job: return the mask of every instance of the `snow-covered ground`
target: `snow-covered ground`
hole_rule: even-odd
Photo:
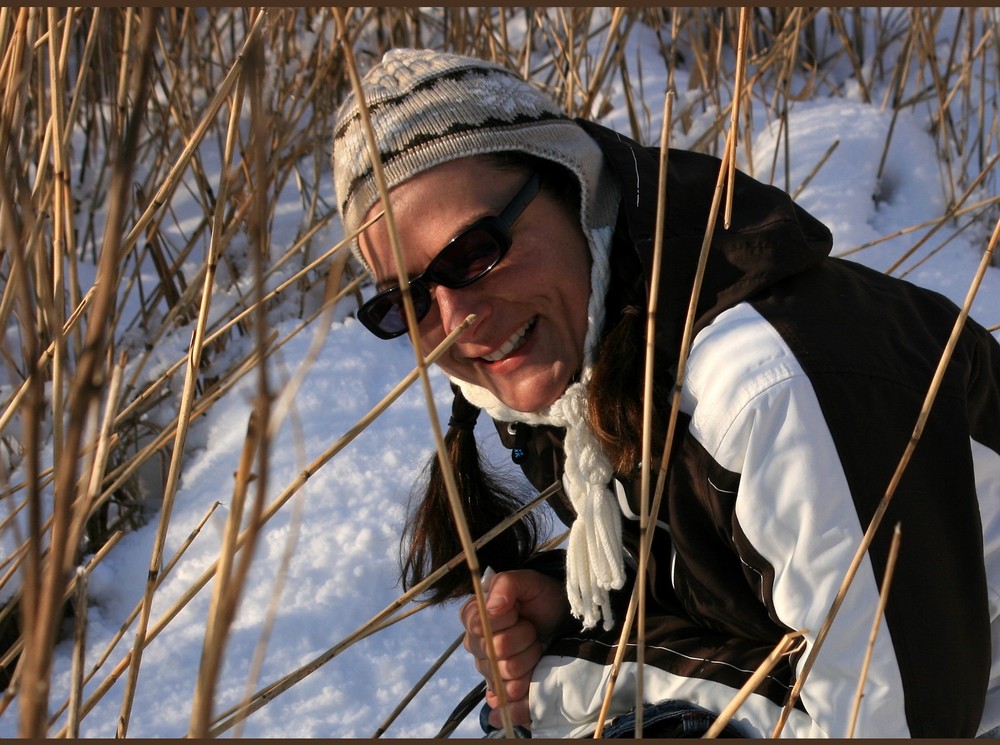
[[[221,711],[335,646],[398,597],[397,544],[411,485],[433,450],[428,415],[418,384],[316,474],[268,524],[258,546],[246,591],[229,642],[215,711]],[[836,254],[940,215],[944,208],[936,153],[926,120],[909,113],[898,120],[881,182],[876,179],[891,114],[847,91],[843,97],[800,102],[791,110],[791,189],[799,185],[836,139],[840,144],[799,197],[800,203],[833,228]],[[244,737],[368,737],[461,631],[453,606],[423,611],[352,646],[251,716],[239,732]],[[326,337],[273,445],[268,482],[272,498],[395,386],[415,365],[407,339],[380,342],[342,311],[329,328],[311,330]],[[152,614],[154,624],[218,556],[225,516],[256,384],[250,375],[196,424],[173,515],[166,554],[170,558],[216,501],[222,503],[159,590]],[[211,592],[210,586],[196,596],[144,652],[129,737],[181,737],[186,735]],[[90,579],[88,670],[143,593],[156,521],[125,537]],[[946,226],[896,272],[962,302],[986,244],[989,225],[965,231],[941,250],[932,252],[955,228]],[[391,737],[432,737],[455,705],[479,680],[459,649],[387,731]],[[113,737],[124,687],[121,679],[81,724],[83,737]],[[924,234],[920,230],[852,254],[851,258],[880,269],[887,268]],[[972,313],[984,325],[1000,324],[1000,268],[990,268]],[[776,136],[766,122],[759,122],[752,145],[754,175],[769,179]],[[290,377],[307,358],[310,334],[301,334],[284,348],[275,366],[276,376]],[[68,693],[71,644],[58,646],[51,701],[59,707]],[[87,690],[91,691],[125,655],[133,637],[130,629]],[[450,401],[444,377],[431,372],[441,413]],[[15,705],[0,720],[0,737],[17,734]],[[500,465],[510,465],[486,427],[479,430]],[[652,112],[659,103],[649,92],[664,85],[652,72],[644,87]],[[456,735],[475,737],[481,734],[473,717],[461,726]],[[249,679],[260,643],[267,645],[259,676]],[[614,113],[603,121],[628,132],[624,114]],[[783,186],[785,166],[778,158],[775,181]],[[176,359],[178,350],[169,349],[163,358]],[[336,228],[323,238],[335,243]],[[651,132],[660,129],[653,114]]]

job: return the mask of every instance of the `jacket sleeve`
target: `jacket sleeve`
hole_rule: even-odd
[[[799,656],[799,666],[814,644],[860,544],[863,532],[837,451],[807,377],[787,357],[765,368],[743,371],[742,384],[726,388],[726,380],[717,371],[705,389],[697,381],[698,395],[711,399],[711,412],[694,407],[691,430],[721,470],[739,475],[732,519],[734,548],[746,568],[746,579],[775,622],[789,629],[803,632],[809,646]],[[879,582],[869,558],[865,555],[800,696],[804,709],[824,736],[845,737],[879,595]],[[901,675],[884,619],[878,630],[856,733],[863,736],[908,737]]]
[[[726,312],[701,334],[691,358],[683,408],[691,415],[689,437],[711,457],[703,475],[710,480],[713,470],[736,475],[730,541],[745,568],[745,577],[775,622],[787,628],[804,631],[810,653],[860,546],[864,531],[891,480],[916,421],[926,388],[883,375],[872,375],[861,352],[825,367],[791,352],[784,337],[752,307],[744,303]],[[928,736],[973,736],[980,722],[990,658],[989,621],[983,577],[983,544],[969,438],[962,436],[965,405],[959,390],[945,387],[874,542],[864,555],[800,695],[803,708],[819,732],[836,738],[846,735],[879,598],[893,526],[901,526],[901,555],[888,591],[889,605],[879,622],[855,733],[865,737]],[[685,566],[683,535],[677,538],[680,567]],[[676,570],[674,584],[685,583]]]

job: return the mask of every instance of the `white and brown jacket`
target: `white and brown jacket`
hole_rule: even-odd
[[[905,451],[958,311],[942,296],[829,255],[830,232],[782,192],[740,174],[731,228],[716,228],[683,388],[679,427],[651,559],[644,676],[645,700],[683,699],[720,712],[787,631],[806,630],[804,642],[784,657],[733,719],[750,736],[770,736],[809,646],[815,640],[869,523]],[[971,737],[1000,723],[1000,652],[990,642],[1000,625],[1000,346],[979,324],[967,322],[915,452],[782,735],[793,737],[845,737],[895,526],[901,526],[901,548],[869,670],[855,734],[864,737]],[[672,150],[668,170],[668,212],[655,349],[658,374],[672,375],[719,164],[708,156]],[[535,737],[581,736],[593,732],[621,628],[610,631],[567,629],[550,645],[535,671],[529,699]],[[607,307],[610,322],[625,304],[644,306],[652,259],[658,155],[611,131],[581,121],[601,146],[621,186],[622,202],[612,255],[613,284]],[[560,477],[560,431],[497,423],[505,444],[526,449],[525,472],[540,489]],[[619,676],[612,716],[635,706],[634,647]],[[626,518],[638,513],[638,482],[622,478],[618,490]],[[626,521],[625,545],[635,553],[638,522]],[[562,519],[574,519],[568,503],[555,503]],[[621,620],[630,587],[617,595]]]

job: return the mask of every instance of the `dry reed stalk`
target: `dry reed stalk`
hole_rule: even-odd
[[[695,27],[693,33],[689,31],[688,41],[691,49],[693,64],[690,84],[692,88],[704,90],[711,106],[717,109],[721,108],[721,102],[718,97],[718,80],[716,76],[715,59],[710,50],[712,43],[711,37],[713,33],[710,24],[704,24],[704,9],[697,9],[689,17],[689,30],[691,25]]]
[[[609,673],[608,682],[602,701],[602,705],[598,715],[593,739],[602,739],[604,729],[613,699],[614,692],[628,645],[627,640],[630,630],[634,624],[635,618],[638,608],[641,582],[636,579],[623,622],[623,627]],[[637,655],[642,646],[640,643],[637,647]]]
[[[141,407],[150,403],[150,399],[157,394],[170,378],[186,361],[182,358],[173,363],[155,380],[134,398],[132,402],[120,412],[117,422],[122,424]],[[262,302],[267,303],[281,296],[286,290],[306,276],[311,271],[320,266],[349,243],[351,237],[342,241],[261,298]],[[208,346],[222,339],[224,335],[250,317],[256,310],[256,305],[251,305],[237,313],[213,332],[207,336],[204,343]],[[364,276],[359,276],[348,284],[332,302],[335,303],[351,292],[355,292],[363,280]],[[362,230],[372,223],[377,217],[362,226]]]
[[[779,641],[775,647],[741,687],[737,694],[721,712],[702,737],[708,739],[717,738],[741,706],[779,662],[783,656],[789,653],[793,644],[800,640],[807,631],[801,630],[787,633]]]
[[[83,671],[85,663],[87,622],[87,575],[79,568],[77,572],[75,597],[76,601],[75,614],[76,619],[71,671],[71,680],[69,701],[68,734],[70,738],[79,738],[80,710],[80,703],[82,698],[83,680]]]
[[[887,161],[890,148],[899,114],[906,108],[903,104],[903,96],[911,67],[912,56],[915,53],[912,28],[911,32],[907,34],[904,44],[904,49],[897,63],[896,74],[896,86],[893,92],[892,105],[892,114],[884,142],[878,168],[876,172],[876,181],[881,182]]]
[[[267,12],[262,12],[257,15],[248,29],[241,51],[230,67],[225,77],[216,87],[216,93],[206,109],[201,120],[145,210],[122,241],[121,251],[123,255],[131,251],[140,234],[144,232],[177,187],[182,175],[226,100],[242,70],[246,53],[261,31]]]
[[[481,623],[492,676],[497,681],[501,680],[486,601],[480,578],[481,571],[459,496],[453,470],[443,438],[418,332],[418,324],[409,287],[402,251],[396,230],[391,203],[388,197],[388,188],[379,158],[375,156],[379,151],[374,135],[364,94],[351,49],[345,46],[343,50],[346,65],[358,107],[375,177],[382,203],[410,335],[414,348],[420,380],[427,404],[429,418],[448,498],[459,539],[465,554]],[[506,708],[506,693],[503,685],[497,685],[496,693],[506,736],[512,739],[515,735],[509,713]],[[344,35],[345,21],[342,12],[338,8],[335,12],[342,39]]]
[[[726,195],[723,224],[726,229],[730,228],[733,203],[733,194],[735,185],[737,136],[741,101],[743,97],[743,84],[746,68],[746,52],[745,48],[749,25],[748,21],[749,15],[747,6],[741,6],[740,11],[737,35],[737,49],[735,78],[731,109],[730,136],[726,143],[729,150],[728,159],[728,174],[726,180]]]
[[[912,226],[903,228],[836,254],[837,256],[844,257],[872,247],[882,243],[950,220],[977,211],[986,212],[985,208],[992,206],[1000,202],[1000,194],[970,205],[964,206],[942,216],[933,218]]]
[[[226,538],[220,557],[220,570],[216,576],[216,587],[220,591],[213,595],[192,712],[189,733],[191,737],[204,737],[208,731],[215,688],[222,665],[225,642],[234,619],[252,561],[253,552],[263,524],[260,520],[269,481],[269,455],[273,424],[271,410],[272,395],[266,359],[262,356],[257,369],[257,395],[248,426],[248,434],[236,479],[233,499],[227,521]],[[255,209],[249,230],[254,256],[256,305],[255,328],[258,348],[264,349],[268,330],[266,315],[260,298],[264,291],[264,262],[269,253],[269,244],[264,217],[268,203],[267,184],[271,181],[268,155],[265,148],[271,124],[263,109],[263,85],[264,60],[262,47],[257,43],[250,48],[246,65],[252,127],[251,141]],[[240,531],[244,507],[251,482],[256,496],[250,504],[243,545],[237,558],[234,538]]]
[[[3,667],[9,667],[17,657],[17,666],[8,693],[0,706],[0,716],[12,700],[20,686],[20,671],[25,658],[23,652],[25,643],[23,635],[6,650],[0,662]],[[107,540],[97,553],[91,558],[83,569],[84,573],[88,574],[96,566],[114,549],[124,535],[123,531],[115,531]],[[63,600],[68,601],[74,594],[78,577],[75,572],[69,581],[65,590]]]
[[[853,38],[846,29],[844,21],[840,12],[830,12],[830,18],[834,29],[840,38],[845,52],[854,70],[854,78],[858,83],[863,104],[871,103],[871,97],[869,86],[865,81],[865,72],[863,63],[854,47],[853,41],[858,40]]]
[[[121,624],[118,631],[106,645],[104,653],[99,657],[83,680],[84,685],[90,682],[107,660],[131,624],[139,614],[142,606],[141,598]],[[170,575],[173,569],[179,562],[207,522],[222,503],[216,500],[211,506],[162,570],[159,577],[160,585]],[[70,705],[69,699],[50,715],[49,725],[52,726],[62,714]],[[119,531],[113,541],[117,543],[119,537],[124,534]],[[96,566],[96,560],[91,564]]]
[[[948,136],[949,130],[954,131],[950,115],[945,103],[947,99],[947,85],[941,74],[935,46],[936,33],[932,39],[931,34],[937,28],[942,8],[933,10],[914,11],[914,19],[912,26],[915,32],[924,64],[921,69],[929,70],[931,78],[930,88],[939,105],[931,119],[932,129],[938,140],[938,151],[941,161],[943,176],[947,181],[949,197],[953,198],[956,190],[953,170],[951,166],[952,153]]]
[[[37,356],[37,342],[34,331],[36,324],[36,311],[29,272],[28,250],[35,232],[35,223],[17,150],[10,138],[21,128],[29,77],[30,55],[26,53],[30,36],[35,29],[30,10],[22,9],[18,14],[13,43],[8,47],[4,56],[7,78],[0,103],[3,115],[0,130],[0,154],[4,159],[5,170],[12,178],[0,178],[0,235],[4,239],[9,270],[0,309],[0,319],[5,330],[16,298],[20,305],[18,316],[23,332],[21,346],[24,363],[22,370],[26,382],[25,409],[32,414],[25,417],[21,443],[26,479],[27,527],[29,535],[37,535],[41,525],[40,498],[41,488],[35,475],[39,470],[41,441],[40,414],[44,409],[44,383],[33,363]],[[25,563],[22,596],[19,606],[37,607],[40,601],[41,550],[38,545],[24,539],[15,522],[11,527],[18,546],[24,546]]]
[[[258,420],[257,410],[252,410],[247,427],[247,433],[236,473],[235,483],[224,529],[210,607],[207,616],[207,625],[193,700],[188,736],[200,739],[206,737],[212,710],[213,694],[222,660],[225,638],[234,616],[239,595],[239,581],[243,575],[237,568],[236,545],[243,519],[248,493],[253,476],[252,470],[263,438],[263,423]],[[243,557],[250,555],[258,532],[258,523],[251,521]]]
[[[709,213],[708,222],[695,273],[679,354],[677,371],[664,449],[659,466],[656,492],[649,510],[641,509],[641,521],[648,515],[658,515],[667,469],[669,463],[686,372],[687,356],[692,342],[695,313],[707,262],[708,255],[729,171],[729,159],[734,152],[727,140]],[[648,521],[640,537],[642,547],[639,559],[641,563],[648,561],[648,554],[655,529],[655,520]],[[603,730],[603,717],[607,714],[617,675],[613,672],[609,681],[594,737],[599,738]],[[636,709],[636,736],[641,737],[642,716],[640,704]],[[619,647],[624,647],[632,624],[623,624]],[[636,581],[633,591],[638,608],[638,596],[643,593],[643,581]],[[735,138],[735,130],[730,130],[729,138]],[[640,624],[644,624],[644,619],[640,613]],[[637,654],[642,655],[641,642]]]
[[[971,283],[965,300],[958,314],[952,331],[944,349],[907,445],[892,476],[882,499],[877,507],[820,629],[802,663],[801,669],[771,737],[779,737],[806,681],[848,591],[889,506],[904,472],[920,439],[953,352],[967,320],[971,306],[989,266],[1000,236],[1000,221],[998,221]]]
[[[188,415],[195,395],[195,384],[198,378],[217,265],[221,254],[224,211],[246,80],[244,74],[252,78],[259,75],[259,47],[257,42],[243,51],[245,61],[230,108],[230,116],[218,187],[219,195],[214,216],[199,313],[190,351],[174,449],[166,489],[170,502],[177,487],[182,463],[181,457],[187,432]],[[252,414],[244,449],[237,472],[236,484],[220,552],[220,567],[208,617],[201,663],[192,705],[191,732],[197,736],[204,736],[204,724],[211,711],[211,689],[215,683],[222,646],[221,637],[228,628],[229,616],[220,612],[221,599],[229,584],[231,564],[233,560],[232,542],[242,520],[243,496],[249,481],[248,451],[251,459],[256,449],[259,423]]]
[[[885,274],[892,274],[904,261],[910,257],[940,229],[964,205],[967,200],[986,178],[992,174],[994,165],[1000,162],[1000,152],[993,156],[988,164],[970,184],[960,198],[953,203],[944,216],[932,226],[930,230],[926,233],[885,270]]]
[[[406,376],[377,404],[346,433],[309,464],[272,502],[263,512],[259,521],[261,525],[269,521],[308,481],[318,470],[349,444],[411,386],[418,379],[419,371],[415,369]],[[210,566],[156,623],[150,627],[146,637],[146,644],[152,641],[211,579],[219,566],[217,561]],[[131,652],[116,665],[112,672],[85,703],[83,712],[88,713],[129,667],[132,656]],[[474,319],[472,315],[450,333],[428,356],[424,364],[430,365],[443,355]],[[242,546],[246,536],[242,533],[237,546]],[[428,587],[423,584],[419,587],[422,593]],[[435,581],[442,575],[431,575]]]
[[[115,251],[119,243],[130,178],[135,159],[140,117],[136,117],[123,132],[120,149],[116,154],[112,198],[98,276],[103,278],[91,309],[92,318],[80,356],[76,375],[71,383],[67,399],[70,422],[64,448],[59,454],[53,511],[53,520],[47,566],[34,572],[43,579],[37,605],[24,605],[25,664],[20,699],[20,731],[23,736],[36,737],[44,734],[53,648],[68,562],[72,559],[67,550],[74,544],[68,543],[75,475],[82,429],[99,395],[102,381],[101,363],[106,353],[105,322],[113,305],[117,258]],[[148,92],[145,72],[150,60],[155,13],[145,9],[136,80],[136,109],[141,112]]]
[[[864,688],[875,644],[886,606],[898,555],[901,535],[901,526],[897,523],[894,530],[880,592],[879,601],[875,612],[864,659],[860,673],[846,737],[853,738],[864,692]]]
[[[421,677],[397,706],[383,721],[373,734],[372,739],[379,739],[402,712],[451,656],[461,645],[464,638],[464,633],[458,636]]]
[[[138,14],[0,8],[0,152],[11,181],[0,185],[0,236],[9,247],[0,305],[0,328],[32,329],[15,359],[5,351],[7,362],[17,373],[14,396],[0,415],[0,428],[34,417],[25,432],[24,482],[5,491],[28,495],[19,503],[37,514],[19,524],[34,525],[32,536],[45,537],[56,516],[37,512],[37,495],[48,495],[55,469],[40,467],[40,443],[60,402],[46,404],[40,386],[72,370],[97,287],[77,298],[76,254],[98,248],[93,205],[89,219],[69,221],[69,200],[89,200],[88,188],[107,194],[106,167],[99,166],[102,137],[122,136],[127,120],[118,108],[106,113],[95,102],[99,86],[106,86],[112,100],[123,100],[120,58],[138,47]],[[713,148],[737,97],[772,99],[764,116],[781,116],[791,102],[842,84],[829,70],[854,53],[873,96],[891,73],[888,95],[894,111],[924,106],[936,122],[935,139],[962,189],[976,173],[994,169],[988,155],[997,138],[986,117],[992,62],[995,21],[985,12],[964,12],[953,36],[936,47],[944,16],[932,10],[880,13],[838,9],[836,22],[817,15],[818,9],[773,12],[770,36],[762,23],[746,40],[755,71],[747,83],[730,91],[722,53],[732,42],[719,31],[736,13],[673,9],[670,30],[674,48],[692,38],[687,60],[703,71],[707,90],[700,96],[688,94],[679,120],[686,128],[699,108],[729,99],[697,147]],[[197,292],[205,271],[184,266],[212,227],[209,220],[183,231],[179,243],[169,235],[170,221],[179,222],[173,195],[184,189],[210,215],[225,198],[213,193],[207,177],[214,165],[200,151],[220,135],[216,114],[203,115],[195,90],[214,102],[224,70],[205,64],[207,50],[215,60],[233,55],[253,21],[245,14],[208,10],[198,18],[188,9],[167,15],[157,29],[157,62],[149,81],[165,94],[144,110],[150,139],[143,141],[143,161],[150,173],[135,188],[147,222],[123,257],[117,305],[109,317],[109,334],[121,332],[126,299],[138,292],[144,307],[137,319],[154,339],[196,316]],[[551,60],[538,65],[536,75],[549,74],[553,91],[573,102],[599,106],[599,92],[616,64],[626,87],[633,71],[617,46],[636,22],[646,23],[640,12],[618,10],[508,11],[443,10],[440,23],[432,12],[364,8],[352,12],[353,24],[341,44],[372,38],[376,23],[383,43],[420,42],[435,34],[456,47],[508,61],[529,71],[535,50],[551,50]],[[258,34],[276,51],[275,87],[289,93],[272,104],[283,124],[274,128],[271,184],[275,190],[293,182],[301,194],[305,223],[314,226],[332,216],[311,184],[321,177],[321,139],[298,134],[303,127],[324,125],[330,114],[327,80],[341,75],[335,40],[330,40],[332,13],[282,10],[265,20]],[[104,491],[94,500],[98,466],[119,440],[93,440],[98,416],[92,404],[81,427],[77,470],[94,476],[76,480],[68,531],[70,535],[147,461],[166,449],[174,430],[106,474]],[[171,400],[164,376],[134,397],[130,384],[113,426],[134,428],[138,416]],[[223,241],[234,238],[256,204],[243,189],[250,170],[236,173]],[[82,167],[94,172],[90,186],[67,183],[70,131],[82,134]],[[246,296],[218,317],[240,314],[233,337],[264,304]],[[46,545],[25,540],[3,563],[8,568],[32,554],[47,562]],[[626,91],[630,125],[638,132],[643,60],[638,60],[638,89]],[[155,288],[143,287],[139,262],[157,258],[162,273]],[[205,381],[208,395],[198,401],[197,411],[204,412],[230,388]],[[981,201],[982,215],[966,204],[949,215],[981,220],[995,199]],[[315,44],[302,44],[293,33],[298,24],[314,23]],[[269,271],[301,255],[307,263],[308,246],[269,260]],[[224,375],[244,376],[264,355],[253,354]],[[67,295],[73,312],[61,324],[62,306],[56,308],[57,286]],[[791,162],[786,118],[780,119],[779,142]],[[146,359],[140,353],[131,367],[130,380],[138,382]],[[288,407],[298,384],[295,379],[280,394]],[[151,324],[156,303],[168,307],[164,317]],[[857,37],[860,31],[875,39],[872,51]],[[20,528],[10,512],[0,529]],[[221,349],[230,336],[210,336]],[[299,163],[312,156],[313,173]],[[190,158],[188,167],[176,166],[182,156]],[[515,18],[523,37],[513,37]],[[75,59],[92,60],[92,71]],[[180,188],[163,190],[172,178]],[[198,37],[207,28],[208,44]]]
[[[614,65],[614,59],[609,60],[612,48],[616,49],[615,58],[621,59],[627,39],[635,20],[635,14],[630,14],[626,17],[624,28],[622,28],[624,12],[624,8],[617,7],[612,10],[612,16],[610,20],[610,28],[606,36],[604,44],[591,77],[581,107],[581,116],[590,117],[594,116],[593,106],[599,92]]]
[[[632,87],[629,76],[627,65],[622,61],[619,67],[619,72],[622,84],[622,89],[625,100],[625,107],[627,111],[632,137],[638,142],[642,140],[641,129],[636,111],[636,104],[632,92]]]
[[[659,281],[661,272],[667,207],[668,158],[672,119],[673,91],[668,91],[665,97],[661,128],[656,219],[654,233],[654,248],[647,308],[646,345],[644,366],[642,462],[640,480],[640,553],[636,584],[638,591],[636,595],[639,624],[638,630],[635,737],[641,739],[643,728],[644,686],[644,656],[646,644],[646,578],[653,534],[649,529],[649,525],[656,522],[656,514],[650,511],[650,487],[652,448],[652,416],[655,364],[656,317],[659,301]],[[623,633],[619,646],[624,648],[631,622],[623,624]]]
[[[796,200],[801,193],[808,185],[820,170],[840,144],[840,138],[835,139],[799,185],[791,194],[793,201]]]
[[[425,592],[447,573],[467,562],[464,551],[441,566],[335,645],[301,667],[263,688],[239,705],[218,716],[215,727],[210,734],[213,738],[218,736],[320,668],[357,642],[369,636],[402,607]],[[545,490],[502,523],[496,526],[474,542],[474,548],[485,544],[561,488],[561,484],[557,482]]]
[[[782,33],[781,38],[785,40],[782,61],[778,66],[778,77],[771,103],[771,109],[775,111],[780,96],[781,107],[778,111],[778,131],[770,171],[769,182],[774,183],[778,157],[784,142],[784,181],[786,190],[790,189],[790,164],[788,122],[790,91],[796,60],[802,20],[802,9],[796,7],[785,21],[785,29],[792,29],[789,34]],[[779,49],[777,39],[772,48]]]
[[[9,30],[12,26],[10,14],[13,8],[6,5],[0,8],[0,49],[9,50]],[[4,77],[6,72],[7,64],[10,58],[6,54],[0,58],[0,80]]]
[[[74,524],[70,533],[73,537],[83,536],[86,521],[97,510],[101,487],[106,471],[108,457],[112,444],[117,441],[117,437],[111,433],[111,426],[118,401],[125,360],[123,353],[117,365],[108,364],[111,374],[105,404],[105,408],[100,427],[94,439],[93,453],[89,467],[85,465],[82,469],[86,481],[81,480],[80,489],[80,496],[73,508]],[[81,454],[88,456],[91,448],[87,447]]]
[[[49,25],[48,54],[50,80],[49,85],[50,114],[47,128],[51,135],[50,141],[53,157],[52,244],[51,269],[51,284],[45,297],[51,297],[51,302],[46,303],[47,326],[56,334],[54,346],[52,377],[53,446],[56,452],[63,451],[64,403],[64,385],[66,377],[66,348],[64,340],[58,331],[63,325],[64,305],[61,301],[64,291],[63,268],[66,264],[66,248],[67,218],[65,211],[72,200],[68,190],[66,174],[65,126],[63,104],[65,96],[58,58],[61,48],[57,10],[51,7],[46,10]]]
[[[962,90],[963,94],[962,109],[967,111],[972,106],[971,101],[972,97],[971,88],[974,81],[973,66],[978,59],[985,66],[987,55],[987,46],[994,34],[994,27],[988,27],[984,32],[973,50],[963,60],[959,78],[949,93],[944,105],[950,108],[953,100]],[[960,173],[966,173],[970,167],[972,159],[978,156],[980,164],[983,160],[983,154],[988,151],[988,146],[972,147],[969,141],[969,121],[974,121],[982,144],[982,135],[990,130],[985,123],[985,114],[986,106],[975,106],[975,112],[960,118],[966,128],[963,132],[962,141],[958,149],[966,154],[961,164]],[[974,21],[970,19],[970,47],[974,39]],[[979,101],[988,100],[985,90],[981,88],[978,93]],[[981,85],[985,87],[985,69],[979,77]]]

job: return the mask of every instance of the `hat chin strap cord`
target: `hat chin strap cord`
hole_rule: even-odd
[[[626,579],[623,550],[621,516],[617,500],[610,488],[614,474],[611,462],[586,419],[586,385],[590,375],[586,372],[582,380],[572,384],[558,400],[541,412],[533,413],[518,412],[507,407],[483,388],[459,381],[465,399],[500,421],[517,421],[532,425],[565,427],[563,487],[577,515],[570,529],[567,551],[567,595],[573,615],[582,620],[585,628],[593,628],[602,617],[605,630],[610,630],[614,623],[610,602],[610,590],[622,588]]]

